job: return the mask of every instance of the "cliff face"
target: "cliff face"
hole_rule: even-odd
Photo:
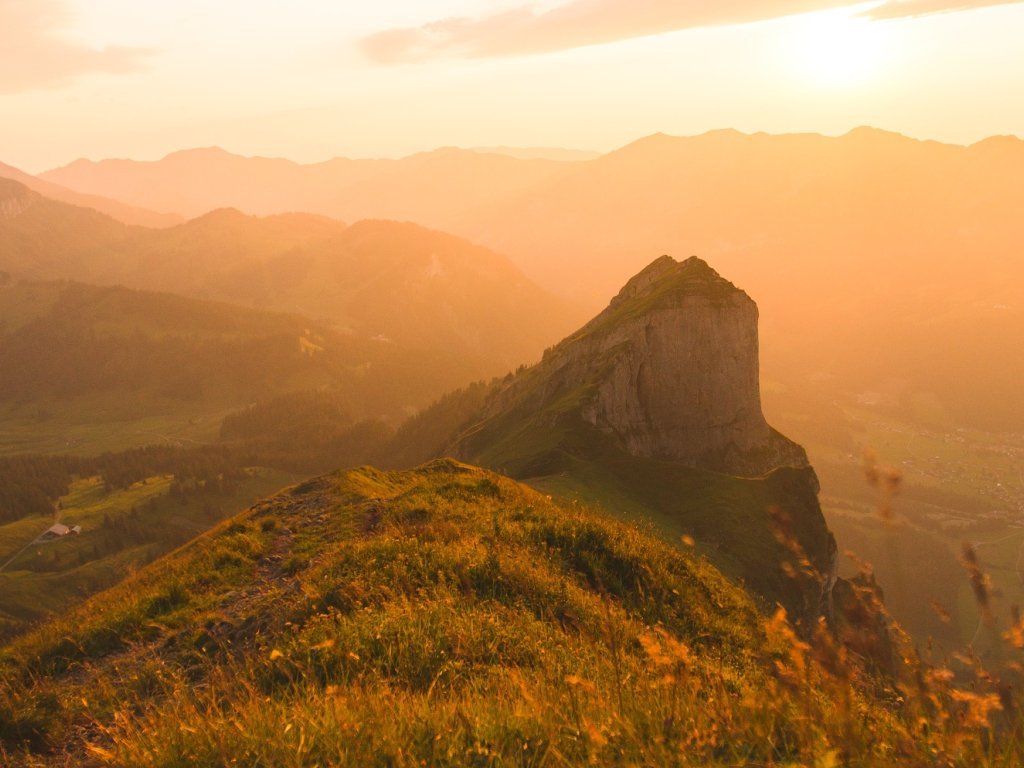
[[[489,410],[497,414],[539,386],[539,401],[552,403],[583,384],[579,405],[579,415],[632,456],[674,461],[692,467],[741,476],[758,476],[781,466],[807,467],[805,451],[770,428],[762,414],[759,387],[757,304],[696,256],[678,263],[665,255],[632,279],[601,314],[546,355],[544,361],[521,381],[515,381],[493,401]]]
[[[444,451],[564,494],[575,494],[620,511],[646,515],[674,534],[692,536],[725,571],[736,576],[770,608],[779,602],[807,628],[827,609],[834,578],[835,544],[819,508],[817,479],[802,448],[773,430],[765,421],[759,400],[758,309],[750,298],[697,257],[681,262],[662,256],[628,282],[602,313],[546,353],[541,363],[499,383],[478,414]]]

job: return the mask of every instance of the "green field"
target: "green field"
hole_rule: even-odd
[[[129,574],[293,479],[291,475],[275,471],[251,469],[229,492],[176,497],[171,492],[172,476],[155,476],[122,490],[108,490],[99,477],[75,480],[68,494],[60,499],[52,517],[30,517],[0,526],[0,625],[0,637],[17,632],[42,619],[61,614],[93,594],[123,580]],[[82,532],[49,541],[36,540],[55,521],[82,527]]]

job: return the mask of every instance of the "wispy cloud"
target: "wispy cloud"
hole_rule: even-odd
[[[1018,3],[1022,0],[890,0],[877,7],[866,11],[863,15],[876,19],[888,19],[905,18],[951,12]]]
[[[383,64],[445,56],[482,57],[512,56],[555,51],[692,28],[748,23],[809,12],[864,5],[863,0],[571,0],[551,10],[540,10],[534,3],[484,17],[442,19],[419,27],[388,29],[365,38],[361,47],[370,58]],[[886,0],[865,13],[872,18],[895,18],[961,10],[1024,0]]]
[[[126,47],[90,48],[61,37],[72,21],[62,0],[0,0],[0,94],[18,92],[41,88],[56,87],[77,76],[92,72],[124,73],[141,68],[148,51]]]

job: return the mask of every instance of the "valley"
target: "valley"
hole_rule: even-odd
[[[561,296],[532,282],[511,259],[466,240],[410,223],[276,212],[265,200],[262,218],[222,207],[182,223],[143,227],[43,197],[46,186],[2,182],[0,324],[0,666],[35,668],[48,682],[0,678],[15,709],[0,710],[0,751],[9,743],[25,764],[56,749],[120,764],[153,763],[158,752],[226,761],[222,745],[171,735],[158,725],[170,707],[196,734],[223,739],[214,700],[185,701],[189,676],[209,680],[253,720],[228,749],[275,760],[280,741],[258,746],[259,723],[298,710],[297,700],[352,702],[368,690],[382,703],[390,686],[413,692],[399,701],[416,727],[441,727],[421,714],[420,687],[466,701],[468,686],[516,680],[512,703],[592,695],[600,713],[626,688],[642,706],[605,721],[583,747],[563,741],[564,722],[532,716],[525,735],[491,737],[491,757],[534,744],[593,761],[612,743],[617,755],[639,754],[650,745],[614,728],[649,728],[645,714],[665,703],[630,684],[674,648],[676,674],[693,663],[692,648],[747,637],[733,664],[738,683],[788,700],[787,667],[767,662],[780,632],[796,668],[807,667],[803,647],[841,660],[816,664],[810,698],[863,696],[876,721],[893,714],[855,679],[886,687],[943,658],[951,679],[995,695],[992,682],[964,660],[1003,669],[1024,592],[1024,440],[1017,426],[1017,401],[973,398],[1012,387],[1019,356],[985,340],[996,315],[969,300],[972,292],[1013,273],[998,269],[951,297],[948,312],[922,320],[933,289],[916,290],[898,310],[864,320],[857,309],[887,300],[885,291],[807,305],[794,300],[792,270],[805,269],[811,282],[836,276],[797,260],[779,277],[753,261],[780,256],[753,249],[740,269],[769,296],[765,310],[701,258],[657,257],[634,275],[589,322],[566,293],[595,286],[628,261],[600,251]],[[382,210],[399,179],[414,202],[428,179],[464,163],[464,194],[509,196],[586,177],[595,162],[621,171],[652,150],[689,157],[687,144],[666,137],[594,159],[544,160],[484,193],[480,167],[510,169],[518,160],[444,152],[396,165],[386,183],[365,176],[362,215]],[[684,588],[642,578],[664,556],[699,580],[698,618],[671,613]],[[487,690],[480,720],[457,718],[445,750],[465,749],[466,735],[510,721],[502,688]],[[751,705],[752,731],[736,726],[724,755],[755,754],[771,729],[768,712]],[[88,664],[105,714],[138,707],[137,724],[119,730],[93,709],[73,668]],[[119,699],[125,670],[165,668],[175,671]],[[577,664],[604,644],[611,643],[613,665],[592,683]],[[938,361],[926,351],[954,328],[964,357]],[[246,703],[285,667],[298,677],[258,705]],[[973,383],[956,374],[961,363],[983,369],[1006,356],[1003,372]],[[529,556],[552,572],[528,574],[512,562],[539,537],[546,547]],[[354,741],[361,756],[413,737],[379,724],[388,742]],[[319,755],[347,755],[327,733],[308,720]],[[326,589],[335,557],[358,559],[361,566]],[[377,571],[383,588],[366,605],[351,597]],[[531,677],[535,658],[560,658],[555,678]],[[101,747],[76,736],[92,717],[104,734]],[[793,755],[810,755],[821,743],[809,732],[794,741]],[[959,693],[941,684],[927,694],[953,709]],[[639,612],[601,626],[597,607]],[[374,626],[394,631],[385,648],[365,634]],[[999,304],[1000,324],[1016,323],[1016,304]],[[561,596],[582,586],[588,594],[560,609]],[[531,520],[505,548],[501,532]],[[454,635],[429,641],[443,620]],[[877,744],[847,733],[867,755]],[[842,142],[895,140],[861,133]],[[631,556],[608,544],[613,538],[630,542]],[[883,353],[873,342],[894,327]],[[714,686],[710,667],[693,675]],[[369,609],[369,625],[348,615]],[[819,318],[804,330],[801,311]]]
[[[973,545],[992,581],[993,602],[1000,627],[1010,626],[1012,607],[1024,602],[1024,584],[1018,571],[1021,540],[1017,530],[1024,526],[1024,485],[1019,470],[1024,460],[1024,436],[964,429],[937,428],[903,420],[890,408],[868,407],[856,392],[834,401],[830,394],[785,390],[768,385],[765,395],[766,410],[778,425],[805,445],[822,484],[822,508],[841,548],[872,564],[886,592],[886,601],[895,616],[919,640],[930,638],[948,652],[969,644],[983,652],[989,641],[975,636],[980,614],[960,559],[964,543]],[[896,470],[901,477],[899,492],[887,500],[892,510],[889,519],[879,511],[886,500],[865,478],[865,450],[873,453],[878,465]],[[950,618],[945,622],[931,605],[933,600],[944,608]],[[855,573],[858,565],[843,558],[845,573]]]
[[[1017,768],[1024,765],[1024,341],[1024,0],[803,0],[779,3],[582,0],[420,0],[184,3],[66,0],[0,3],[0,768]]]

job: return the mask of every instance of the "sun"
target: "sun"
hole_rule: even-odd
[[[847,11],[833,11],[806,15],[798,19],[790,45],[791,63],[800,77],[820,87],[837,88],[860,86],[884,74],[891,51],[885,24],[852,15]]]

